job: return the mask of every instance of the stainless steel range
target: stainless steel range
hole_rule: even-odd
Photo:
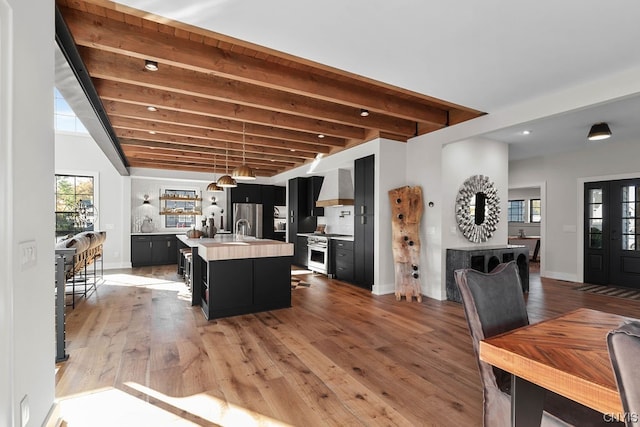
[[[330,261],[331,257],[330,248],[331,248],[330,241],[332,237],[343,237],[343,234],[313,234],[308,236],[307,240],[308,252],[308,257],[307,261],[308,269],[315,272],[328,275],[331,279],[334,275],[333,268]]]
[[[329,252],[330,248],[329,241],[329,237],[321,234],[307,236],[308,254],[308,269],[315,272],[329,275]]]

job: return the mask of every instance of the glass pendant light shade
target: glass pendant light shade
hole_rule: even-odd
[[[232,177],[238,180],[255,180],[256,178],[255,174],[252,168],[247,165],[245,159],[245,124],[243,121],[243,164],[235,169],[232,173]]]

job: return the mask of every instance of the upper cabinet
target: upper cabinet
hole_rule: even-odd
[[[355,215],[370,215],[374,214],[374,196],[375,192],[374,188],[375,172],[374,174],[375,160],[374,154],[366,157],[355,160],[354,177],[355,182],[354,193]]]
[[[316,217],[320,216],[324,216],[324,207],[316,207],[316,202],[318,198],[322,185],[324,177],[318,176],[313,176],[308,178],[307,179],[307,188],[308,208],[309,216],[313,216]]]
[[[274,186],[274,206],[286,206],[287,202],[286,197],[286,187],[282,186]]]
[[[230,195],[231,203],[263,203],[262,196],[262,185],[256,184],[243,184],[239,183],[238,186],[230,189]]]

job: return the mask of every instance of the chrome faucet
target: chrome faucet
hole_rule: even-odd
[[[250,232],[251,228],[251,224],[250,223],[247,219],[242,218],[238,220],[237,220],[235,224],[235,236],[236,240],[242,240],[246,235],[247,237],[247,232]],[[242,226],[241,231],[242,229],[242,234],[240,234],[240,227]]]

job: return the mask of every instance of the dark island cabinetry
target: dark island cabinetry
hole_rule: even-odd
[[[206,318],[211,319],[270,310],[291,307],[291,284],[290,275],[291,257],[266,257],[264,258],[219,260],[207,262],[200,258],[201,306]]]

